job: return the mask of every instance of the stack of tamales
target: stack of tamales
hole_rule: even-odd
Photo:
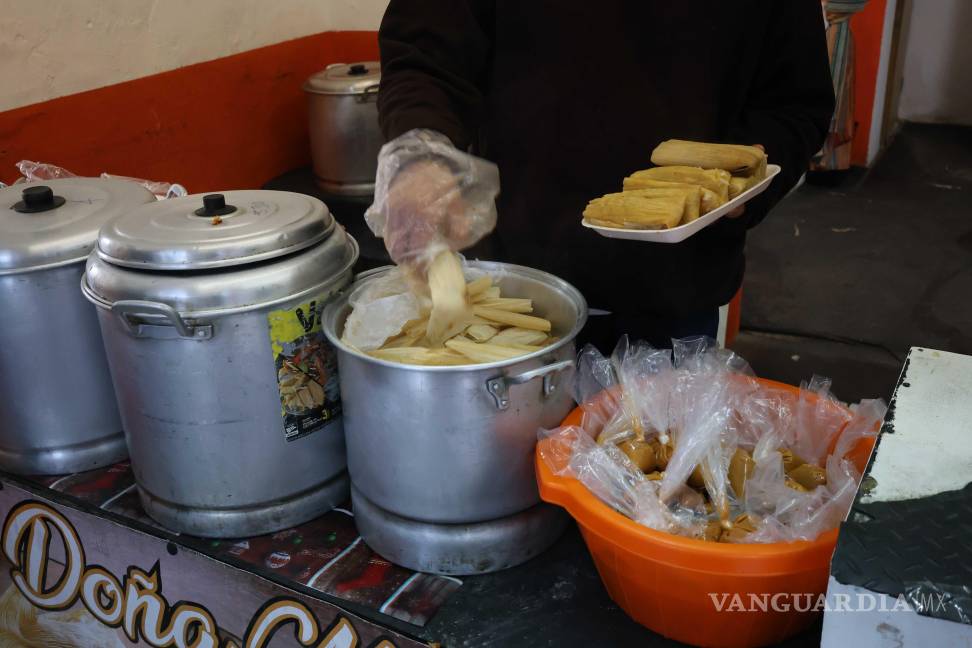
[[[533,315],[533,301],[528,298],[504,297],[488,275],[467,283],[459,257],[452,252],[444,251],[435,257],[428,269],[429,309],[422,308],[419,318],[407,322],[377,348],[361,350],[373,357],[390,362],[415,365],[464,365],[503,361],[536,352],[557,341],[551,334],[552,324],[549,320]],[[354,346],[345,331],[345,342]]]
[[[584,212],[584,218],[593,225],[632,229],[666,229],[689,223],[724,204],[755,185],[766,176],[766,154],[758,147],[729,144],[716,144],[676,140],[668,140],[658,145],[652,153],[651,160],[655,167],[635,172],[623,180],[623,192],[607,194],[590,202]]]

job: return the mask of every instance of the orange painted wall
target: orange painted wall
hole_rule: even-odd
[[[326,32],[138,79],[0,113],[0,180],[10,181],[18,176],[14,164],[23,158],[57,164],[81,176],[106,172],[182,183],[191,192],[256,187],[284,171],[309,163],[305,99],[300,86],[306,77],[330,63],[378,59],[376,32]]]
[[[868,151],[868,140],[870,131],[875,95],[883,29],[887,0],[869,0],[864,10],[851,18],[851,27],[855,42],[856,67],[855,88],[855,105],[854,116],[857,126],[852,146],[852,164],[866,167]]]

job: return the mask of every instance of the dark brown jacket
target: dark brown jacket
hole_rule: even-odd
[[[688,315],[727,302],[739,287],[743,276],[745,235],[796,182],[825,138],[834,104],[820,1],[814,0],[391,0],[379,32],[383,72],[379,101],[380,120],[387,139],[417,127],[439,130],[456,144],[496,162],[500,169],[499,225],[481,255],[548,270],[579,286],[593,307],[639,314]],[[762,144],[783,172],[761,198],[751,203],[744,218],[723,219],[680,245],[659,245],[605,239],[580,226],[581,213],[590,198],[620,189],[622,177],[650,165],[650,152],[658,142],[670,138]]]

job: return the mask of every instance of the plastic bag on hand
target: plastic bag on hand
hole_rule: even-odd
[[[366,221],[373,232],[383,238],[393,262],[423,268],[442,248],[458,251],[473,245],[494,229],[496,222],[495,198],[499,192],[499,172],[495,164],[456,149],[445,136],[430,130],[414,129],[385,144],[379,152],[374,201],[365,214]]]

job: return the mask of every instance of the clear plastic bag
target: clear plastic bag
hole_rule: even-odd
[[[864,400],[847,408],[829,393],[830,381],[816,376],[809,383],[803,385],[789,422],[761,438],[754,452],[756,470],[746,485],[745,509],[751,518],[762,520],[759,528],[747,538],[746,542],[776,542],[814,539],[824,532],[837,526],[846,516],[854,499],[862,475],[849,457],[861,439],[874,437],[887,409],[882,400]],[[826,483],[809,492],[801,492],[786,485],[782,456],[779,450],[786,446],[803,460],[823,467],[826,472]],[[786,443],[780,429],[789,436]]]
[[[112,178],[131,181],[142,185],[156,196],[159,200],[189,195],[187,191],[181,184],[158,181],[154,181],[124,176],[101,173],[100,177],[108,179]]]
[[[15,165],[27,182],[65,178],[72,178],[77,176],[69,171],[55,165],[27,160],[22,160]]]
[[[26,182],[42,181],[56,179],[77,177],[75,174],[61,167],[52,164],[25,160],[21,160],[16,166]],[[159,200],[168,198],[185,196],[188,192],[182,185],[102,173],[100,178],[126,180],[138,183],[153,193]]]
[[[656,349],[647,344],[632,344],[625,335],[615,351],[613,359],[616,375],[626,395],[625,406],[627,414],[633,419],[646,438],[658,437],[664,442],[668,441],[668,431],[670,427],[669,402],[674,376],[671,352],[667,349]]]
[[[697,537],[701,535],[706,523],[706,513],[702,496],[686,487],[670,504],[664,504],[658,494],[658,482],[650,481],[614,444],[598,444],[584,428],[569,425],[549,432],[541,430],[538,437],[551,441],[541,446],[541,456],[557,475],[573,477],[582,483],[600,500],[618,512],[648,527],[679,535]]]
[[[772,438],[776,439],[773,451],[781,444],[784,438],[791,439],[795,437],[793,418],[798,400],[789,392],[761,385],[756,391],[735,403],[733,416],[729,423],[735,430],[739,446],[745,449],[755,456]]]
[[[866,400],[849,408],[830,394],[830,381],[816,376],[797,393],[757,381],[745,360],[702,337],[673,341],[673,350],[659,350],[623,337],[609,360],[591,346],[580,352],[574,393],[583,410],[581,428],[559,429],[541,436],[557,438],[561,472],[578,478],[600,499],[629,517],[648,526],[676,534],[735,542],[777,542],[812,539],[841,523],[853,501],[861,475],[849,457],[863,437],[874,436],[887,408],[881,400]],[[632,439],[651,439],[661,445],[669,435],[673,446],[660,479],[646,477],[617,444]],[[711,503],[705,506],[700,492],[686,484],[704,489]],[[819,480],[806,486],[800,480]]]
[[[584,414],[582,421],[583,427],[600,429],[598,443],[615,443],[634,437],[644,440],[658,438],[667,443],[669,426],[669,397],[674,377],[670,349],[659,350],[645,344],[631,342],[625,335],[619,342],[610,358],[605,358],[593,345],[588,345],[579,356],[574,389],[575,400],[581,404]]]
[[[748,510],[751,501],[747,501],[747,510],[751,518],[761,521],[758,528],[744,539],[749,543],[765,543],[815,539],[823,532],[836,527],[846,516],[855,497],[860,474],[849,460],[828,456],[826,463],[827,483],[809,492],[796,491],[784,484],[782,470],[773,469],[767,474],[758,473],[747,484],[747,497],[751,490],[762,495],[756,510],[765,513],[761,515]]]
[[[582,427],[570,426],[553,431],[549,436],[555,441],[548,445],[564,455],[563,467],[555,472],[561,475],[569,475],[579,480],[601,500],[623,514],[633,518],[636,510],[635,497],[637,484],[646,481],[644,475],[614,446],[599,445]]]
[[[723,432],[727,427],[730,413],[728,373],[717,358],[700,353],[687,356],[679,354],[676,347],[676,365],[679,370],[670,395],[670,420],[675,450],[667,466],[661,488],[662,498],[670,496],[681,484],[685,483],[694,468],[715,452],[715,446],[721,442]],[[716,466],[709,466],[714,479],[720,472]],[[718,490],[724,493],[724,483]]]
[[[846,409],[830,391],[831,383],[830,379],[814,375],[809,383],[801,383],[801,393],[797,411],[795,436],[791,446],[794,451],[806,460],[821,465],[826,457],[826,452],[834,436],[850,418]]]
[[[392,260],[398,264],[423,267],[444,249],[459,251],[473,245],[496,227],[495,197],[499,194],[499,172],[495,164],[456,149],[445,136],[430,130],[414,129],[385,144],[379,154],[373,203],[365,213],[366,222],[376,235],[383,238]]]
[[[594,345],[588,345],[578,354],[573,390],[574,400],[579,403],[582,411],[581,427],[600,435],[612,420],[624,416],[620,406],[621,391],[613,365]]]
[[[729,482],[729,467],[739,443],[739,407],[758,390],[748,363],[735,353],[718,347],[713,340],[706,338],[673,340],[673,353],[677,377],[670,396],[670,416],[675,449],[665,473],[661,488],[661,496],[667,500],[698,467],[705,488],[711,500],[714,510],[722,525],[728,527],[733,513],[738,507]]]
[[[401,271],[396,267],[364,284],[353,291],[348,300],[352,310],[345,322],[342,338],[345,342],[363,351],[371,351],[379,348],[390,338],[399,334],[408,322],[419,318],[421,314],[421,305],[419,300],[411,291]]]

